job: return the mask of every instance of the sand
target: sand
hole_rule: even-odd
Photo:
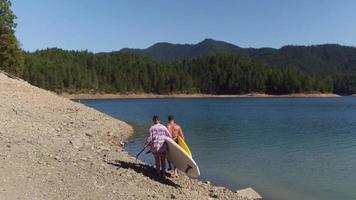
[[[68,100],[53,93],[33,86],[24,81],[10,78],[0,72],[0,199],[243,199],[239,194],[223,187],[216,187],[207,182],[202,182],[183,175],[176,179],[169,178],[164,181],[155,178],[154,169],[140,161],[135,161],[123,148],[124,143],[133,133],[132,127],[126,123],[78,103]]]

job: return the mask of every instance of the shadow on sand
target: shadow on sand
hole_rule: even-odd
[[[119,168],[130,169],[134,170],[136,173],[140,173],[150,178],[151,179],[156,181],[176,188],[181,187],[181,186],[168,179],[163,179],[158,177],[156,171],[154,167],[144,164],[129,162],[118,160],[114,161],[116,162],[105,162],[108,164],[115,166]]]

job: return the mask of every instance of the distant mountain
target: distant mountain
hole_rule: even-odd
[[[291,45],[285,46],[279,49],[271,48],[242,48],[233,44],[221,41],[210,39],[206,39],[201,42],[196,44],[183,44],[157,43],[150,47],[145,49],[135,49],[125,48],[120,51],[144,55],[156,59],[170,61],[188,59],[194,58],[211,53],[237,53],[266,63],[281,68],[292,68],[307,74],[325,75],[329,75],[334,73],[345,72],[356,70],[356,48],[334,44],[328,44],[308,46],[293,46]]]
[[[196,44],[174,44],[163,42],[155,44],[145,49],[135,49],[125,48],[120,51],[123,52],[127,52],[139,54],[161,60],[165,60],[170,61],[187,59],[191,58],[195,58],[210,53],[214,53],[231,52],[238,51],[242,48],[226,42],[213,40],[214,39],[206,39],[201,42]]]
[[[336,73],[345,72],[356,71],[356,48],[352,47],[343,46],[335,44],[323,44],[325,45],[301,46],[285,46],[279,49],[267,51],[264,49],[255,49],[255,51],[246,53],[245,55],[251,58],[253,58],[281,68],[293,68],[305,73],[321,75],[332,75]]]

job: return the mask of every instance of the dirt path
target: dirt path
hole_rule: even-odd
[[[124,142],[133,132],[132,127],[123,122],[110,117],[93,109],[58,96],[50,92],[40,89],[20,80],[11,79],[0,72],[0,199],[241,199],[236,193],[221,187],[214,187],[209,184],[182,176],[178,179],[169,179],[163,182],[155,179],[153,169],[140,161],[136,161],[123,150],[122,146]]]

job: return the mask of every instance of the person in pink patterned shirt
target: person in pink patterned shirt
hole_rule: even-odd
[[[165,171],[165,167],[166,155],[168,148],[166,143],[165,140],[166,137],[173,138],[168,130],[164,125],[160,124],[160,120],[158,116],[154,115],[152,121],[153,119],[153,124],[149,130],[149,133],[146,139],[145,145],[149,145],[151,153],[154,155],[156,167],[157,174],[163,178],[167,177],[166,176]]]

